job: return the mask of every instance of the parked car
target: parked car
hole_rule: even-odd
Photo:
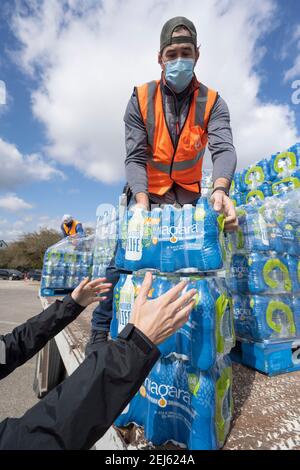
[[[32,270],[27,273],[27,279],[33,280],[36,281],[40,281],[41,279],[42,274],[42,270],[36,269],[37,270]]]
[[[0,279],[15,280],[20,280],[24,279],[24,274],[17,270],[13,269],[0,269]]]
[[[9,279],[9,271],[6,269],[0,269],[0,279]]]

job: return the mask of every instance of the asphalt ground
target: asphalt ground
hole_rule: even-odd
[[[18,325],[24,322],[32,316],[41,312],[42,308],[38,295],[39,283],[35,282],[21,281],[10,281],[0,280],[0,334],[4,334],[10,332]],[[23,415],[26,410],[34,405],[38,400],[35,395],[32,387],[35,369],[35,357],[17,369],[0,383],[0,421],[7,417],[19,417]]]

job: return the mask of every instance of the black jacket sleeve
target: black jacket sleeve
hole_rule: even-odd
[[[6,419],[0,426],[0,449],[16,449],[71,450],[89,449],[107,430],[136,393],[160,355],[159,350],[137,329],[131,325],[127,325],[117,340],[99,344],[98,350],[91,353],[72,375],[53,390],[42,400],[18,419]],[[129,328],[129,333],[124,332]]]
[[[0,361],[0,380],[10,374],[11,372],[34,356],[38,351],[44,347],[47,342],[62,330],[78,316],[84,309],[74,301],[69,294],[62,301],[58,300],[40,314],[31,318],[25,323],[17,327],[9,334],[0,337],[0,342],[3,350],[3,342],[5,345],[5,351],[1,353],[2,358]]]

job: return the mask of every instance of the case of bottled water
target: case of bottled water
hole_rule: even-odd
[[[277,341],[284,339],[294,338],[300,335],[300,312],[298,309],[298,301],[296,297],[289,295],[253,295],[251,296],[233,295],[233,302],[235,329],[237,337],[259,342],[264,341]]]
[[[270,176],[272,180],[276,180],[283,179],[289,176],[300,168],[300,144],[298,143],[291,147],[285,152],[279,152],[271,157],[270,164]]]
[[[139,207],[133,207],[126,211],[121,225],[121,240],[119,240],[116,258],[116,266],[127,271],[138,271],[144,269],[153,269],[165,273],[172,273],[187,269],[197,272],[217,271],[223,268],[223,237],[224,217],[215,212],[207,198],[201,197],[196,206],[186,205],[179,209],[168,204],[162,208],[154,208],[151,212],[145,211]]]
[[[45,254],[44,259],[41,283],[41,295],[54,295],[57,290],[62,292],[72,290],[86,277],[90,277],[93,263],[94,236],[72,236],[64,239],[47,249]]]
[[[195,307],[192,311],[188,322],[172,336],[159,346],[162,356],[167,357],[174,355],[190,362],[193,367],[203,370],[207,370],[213,366],[218,357],[229,354],[235,342],[233,321],[232,300],[230,296],[224,279],[217,277],[198,278],[184,278],[188,283],[183,293],[193,288],[197,290]],[[118,334],[126,325],[129,321],[134,302],[143,280],[143,276],[121,274],[119,281],[114,290],[113,319],[111,325],[111,338],[116,338]],[[149,299],[156,299],[178,283],[180,279],[175,277],[158,275],[154,277]]]
[[[170,441],[182,447],[186,447],[190,450],[214,450],[222,447],[228,434],[233,411],[232,390],[232,372],[231,363],[228,357],[219,358],[214,367],[205,372],[193,367],[188,363],[173,356],[169,358],[161,358],[156,364],[135,396],[116,421],[116,426],[125,426],[133,422],[144,427],[145,437],[155,445],[161,445]]]

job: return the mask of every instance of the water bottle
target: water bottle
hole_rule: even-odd
[[[207,198],[200,198],[197,203],[194,216],[194,219],[196,223],[196,245],[200,251],[193,253],[195,257],[195,263],[198,271],[215,271],[223,268],[223,254],[222,249],[223,239],[222,241],[224,218],[215,211]]]
[[[134,303],[135,297],[135,290],[132,278],[132,275],[127,275],[124,285],[120,289],[119,309],[118,326],[118,333],[120,333],[129,321]]]
[[[192,424],[192,430],[188,444],[189,450],[212,450],[217,449],[223,446],[230,429],[230,424],[233,412],[232,385],[232,367],[229,358],[225,356],[216,363],[215,367],[206,372],[195,371],[191,371],[189,378],[191,394],[191,404],[192,408],[195,412],[195,417]]]
[[[144,388],[143,392],[147,398],[147,418],[144,429],[146,439],[156,445],[161,445],[169,441],[182,446],[187,446],[189,435],[189,429],[191,428],[194,415],[191,405],[191,394],[188,387],[188,379],[185,363],[172,356],[168,359],[162,358],[157,362],[144,383]]]
[[[293,256],[297,256],[298,252],[297,248],[296,235],[296,229],[293,223],[287,223],[284,219],[281,224],[282,235],[282,239],[284,251],[285,252]]]
[[[283,236],[280,222],[277,214],[279,213],[280,209],[279,207],[275,208],[271,204],[267,204],[261,208],[260,211],[266,223],[269,243],[269,249],[278,253],[283,253],[284,251]]]
[[[141,208],[137,207],[128,211],[128,229],[126,246],[125,255],[124,267],[126,270],[135,271],[143,268],[143,241],[145,218],[150,216]]]
[[[206,370],[213,366],[216,359],[216,311],[215,298],[213,290],[215,287],[209,279],[191,279],[182,294],[194,287],[197,290],[195,306],[190,315],[188,322],[177,332],[178,340],[178,352],[180,352],[191,362],[192,366],[202,370]]]
[[[231,260],[229,270],[229,279],[228,281],[230,289],[233,293],[249,293],[249,271],[248,256],[245,254],[233,254]]]
[[[264,252],[270,250],[270,244],[268,227],[263,212],[256,207],[250,206],[245,208],[241,211],[241,215],[239,218],[240,229],[242,233],[242,235],[238,232],[232,235],[234,241],[237,237],[236,242],[234,242],[234,247],[244,249],[249,252],[254,251],[260,251]]]
[[[182,242],[183,238],[182,233],[179,233],[178,227],[182,224],[180,220],[182,216],[181,210],[169,205],[167,205],[163,208],[162,215],[161,249],[161,256],[160,271],[164,273],[172,273],[179,269],[183,268],[182,262],[180,254],[182,253]]]
[[[110,333],[112,338],[115,339],[118,335],[118,322],[120,314],[119,315],[120,309],[120,293],[125,283],[127,278],[127,274],[121,274],[118,282],[114,288],[113,295],[113,314],[110,329]]]
[[[162,209],[158,207],[153,209],[152,209],[150,218],[146,221],[144,233],[143,246],[143,263],[142,268],[150,269],[148,268],[159,270],[161,261],[161,236],[162,214]]]
[[[155,299],[166,293],[168,290],[174,286],[173,282],[165,276],[158,275],[154,277],[151,290],[148,297],[150,300]],[[176,344],[176,334],[171,336],[158,346],[161,353],[164,357],[168,357],[169,355],[174,353],[177,351]]]
[[[286,256],[286,261],[287,263],[290,276],[292,285],[292,292],[296,295],[300,293],[300,258],[289,255]]]
[[[217,357],[228,354],[235,345],[235,335],[233,319],[233,312],[232,297],[227,287],[225,278],[216,277],[210,281],[213,294],[215,298],[216,324],[216,332],[215,336]]]
[[[51,288],[52,286],[52,276],[48,274],[43,274],[41,282],[41,288]]]

